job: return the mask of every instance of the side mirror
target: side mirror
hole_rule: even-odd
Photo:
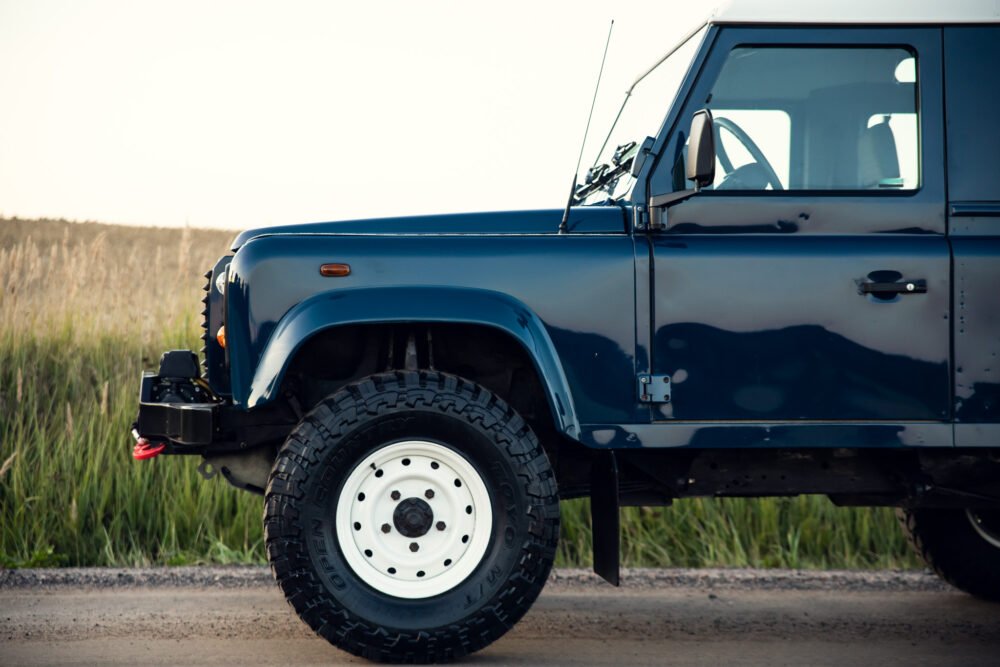
[[[676,191],[652,196],[649,201],[650,215],[649,229],[661,229],[666,227],[666,209],[670,206],[686,200],[697,194],[701,188],[712,184],[715,179],[715,163],[716,159],[714,142],[713,119],[709,110],[703,109],[693,114],[689,133],[685,171],[686,180],[695,181],[695,188]]]
[[[710,111],[706,109],[701,109],[693,115],[690,128],[686,167],[686,178],[695,182],[695,190],[715,182],[715,165],[716,159],[714,143],[713,118]]]

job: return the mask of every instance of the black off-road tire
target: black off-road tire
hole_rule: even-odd
[[[973,526],[964,509],[942,508],[897,509],[897,514],[910,543],[921,558],[944,580],[959,589],[984,600],[1000,601],[1000,549],[983,538]]]
[[[264,524],[266,547],[271,569],[289,604],[315,632],[343,650],[374,661],[417,663],[450,661],[482,648],[499,638],[523,616],[540,592],[550,572],[558,540],[559,514],[556,480],[546,455],[526,422],[503,401],[484,388],[456,376],[430,371],[400,372],[373,375],[332,394],[302,419],[280,450],[266,489]],[[350,567],[336,534],[334,517],[340,492],[359,463],[385,446],[416,439],[444,445],[461,454],[477,470],[488,493],[493,518],[488,547],[471,574],[455,587],[432,597],[413,599],[391,596],[369,584]]]

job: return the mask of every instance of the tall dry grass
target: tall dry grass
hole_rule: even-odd
[[[163,349],[200,347],[198,322],[203,274],[227,248],[233,232],[153,229],[50,221],[0,220],[0,565],[117,565],[207,562],[262,562],[260,498],[229,488],[222,480],[202,481],[195,472],[197,461],[186,457],[161,458],[140,464],[131,461],[128,428],[135,416],[139,371],[154,367]],[[672,508],[627,508],[623,513],[623,551],[626,565],[732,565],[814,567],[911,567],[916,565],[889,511],[835,508],[823,497],[789,499],[680,501]],[[588,507],[584,500],[564,503],[559,565],[588,565],[591,559]]]
[[[0,331],[15,331],[46,335],[54,328],[67,329],[81,342],[105,335],[125,335],[146,343],[161,342],[166,332],[195,332],[204,273],[226,250],[235,233],[214,230],[156,229],[60,221],[0,219]]]

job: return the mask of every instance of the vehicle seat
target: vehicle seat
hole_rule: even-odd
[[[893,133],[886,118],[881,122],[866,129],[862,132],[858,145],[858,183],[861,188],[876,188],[898,182],[900,177],[899,161],[896,144]]]

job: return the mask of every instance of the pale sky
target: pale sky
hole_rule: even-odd
[[[303,2],[84,0],[0,0],[0,216],[51,217],[146,225],[238,228],[319,220],[484,210],[562,207],[567,195],[611,18],[615,26],[584,163],[590,163],[629,84],[707,14],[707,4],[684,2],[392,2]]]

